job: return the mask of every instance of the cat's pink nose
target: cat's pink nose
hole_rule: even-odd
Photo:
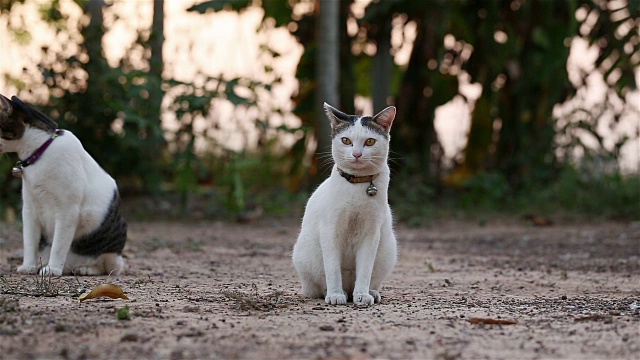
[[[360,152],[354,152],[353,155],[356,159],[360,158],[362,155],[362,153]]]

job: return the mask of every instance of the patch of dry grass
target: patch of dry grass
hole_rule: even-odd
[[[286,306],[286,305],[283,301],[283,291],[276,290],[268,294],[264,295],[260,295],[256,284],[252,284],[251,290],[249,293],[233,290],[223,290],[222,293],[225,297],[234,301],[237,309],[247,311],[254,310],[263,311],[267,311]]]
[[[36,274],[27,276],[8,274],[10,275],[0,275],[0,294],[19,295],[26,296],[47,297],[66,296],[75,297],[84,292],[86,286],[76,277],[72,278],[64,277],[57,277],[50,274],[46,275]]]

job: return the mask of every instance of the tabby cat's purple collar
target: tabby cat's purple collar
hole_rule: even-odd
[[[375,196],[377,193],[377,189],[372,182],[380,175],[378,173],[372,175],[362,176],[358,176],[344,172],[344,171],[338,168],[337,170],[341,177],[345,178],[348,182],[353,184],[360,183],[364,183],[369,182],[370,184],[366,191],[367,195],[371,196]]]
[[[50,138],[35,151],[31,156],[24,160],[19,160],[16,164],[12,169],[12,175],[16,177],[21,177],[23,173],[23,169],[28,166],[33,164],[42,156],[45,151],[53,141],[56,137],[63,135],[64,131],[60,129],[56,129],[52,134]]]

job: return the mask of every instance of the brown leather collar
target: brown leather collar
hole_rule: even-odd
[[[348,181],[348,182],[353,184],[358,183],[365,183],[369,182],[369,183],[376,179],[379,175],[379,173],[374,174],[372,175],[362,176],[358,176],[350,174],[349,174],[338,168],[339,169],[337,169],[340,175]]]

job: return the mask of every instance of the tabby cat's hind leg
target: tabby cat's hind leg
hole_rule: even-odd
[[[114,253],[107,253],[99,256],[92,265],[81,265],[73,268],[73,274],[81,276],[108,275],[112,275],[116,276],[121,274],[124,269],[124,261],[121,255]]]

